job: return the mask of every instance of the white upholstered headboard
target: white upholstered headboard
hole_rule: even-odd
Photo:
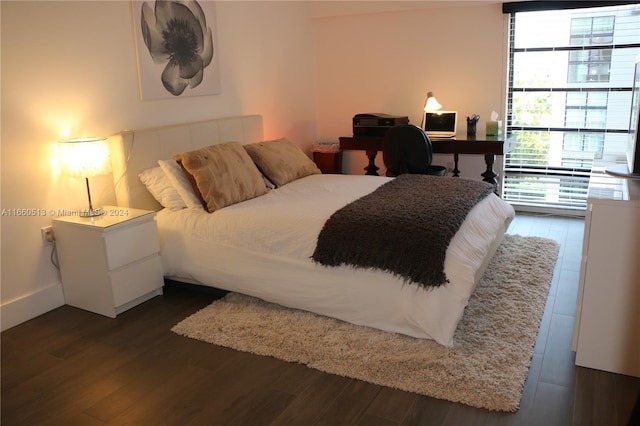
[[[162,207],[155,201],[138,178],[138,174],[144,170],[158,165],[157,160],[170,159],[174,154],[229,141],[236,141],[243,144],[263,141],[263,122],[260,114],[230,117],[138,130],[129,130],[123,131],[109,138],[116,199],[117,204],[121,206],[152,210],[158,210]]]

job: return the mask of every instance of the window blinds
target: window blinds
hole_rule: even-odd
[[[514,3],[503,5],[503,10],[510,11],[507,130],[517,135],[516,149],[505,157],[504,198],[522,210],[532,207],[577,210],[585,210],[589,174],[592,168],[604,166],[623,160],[629,122],[634,61],[640,54],[640,8],[638,4],[558,10],[514,11]],[[580,2],[524,2],[531,3],[575,4]]]

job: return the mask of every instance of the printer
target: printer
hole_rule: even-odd
[[[381,113],[364,113],[362,114],[356,114],[353,118],[353,133],[354,137],[362,136],[371,137],[382,137],[388,129],[397,125],[408,124],[409,120],[407,116],[397,116]]]

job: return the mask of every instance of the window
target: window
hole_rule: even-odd
[[[516,149],[505,157],[504,198],[521,210],[537,210],[562,209],[576,212],[585,209],[589,175],[593,167],[601,167],[624,160],[624,149],[628,128],[634,62],[640,53],[640,7],[636,4],[625,4],[618,6],[575,8],[577,3],[592,4],[598,2],[524,2],[503,4],[503,10],[510,13],[510,21],[507,130],[517,135]],[[570,8],[561,10],[536,10],[524,11],[520,8],[538,7],[537,3]]]
[[[577,50],[569,52],[569,77],[568,82],[573,83],[596,82],[600,81],[609,82],[612,49],[603,48],[591,48],[587,50]],[[607,45],[613,42],[615,16],[601,16],[599,17],[577,17],[571,19],[570,28],[570,45],[586,46]]]

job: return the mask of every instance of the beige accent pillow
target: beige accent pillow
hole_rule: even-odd
[[[289,140],[283,138],[275,140],[266,141],[244,145],[244,147],[260,170],[267,178],[277,186],[281,186],[300,178],[313,174],[321,174],[320,170],[310,158],[298,147]]]
[[[265,194],[268,190],[258,169],[240,143],[236,142],[226,142],[173,156],[193,178],[196,188],[204,203],[207,211],[212,212],[227,206]]]

